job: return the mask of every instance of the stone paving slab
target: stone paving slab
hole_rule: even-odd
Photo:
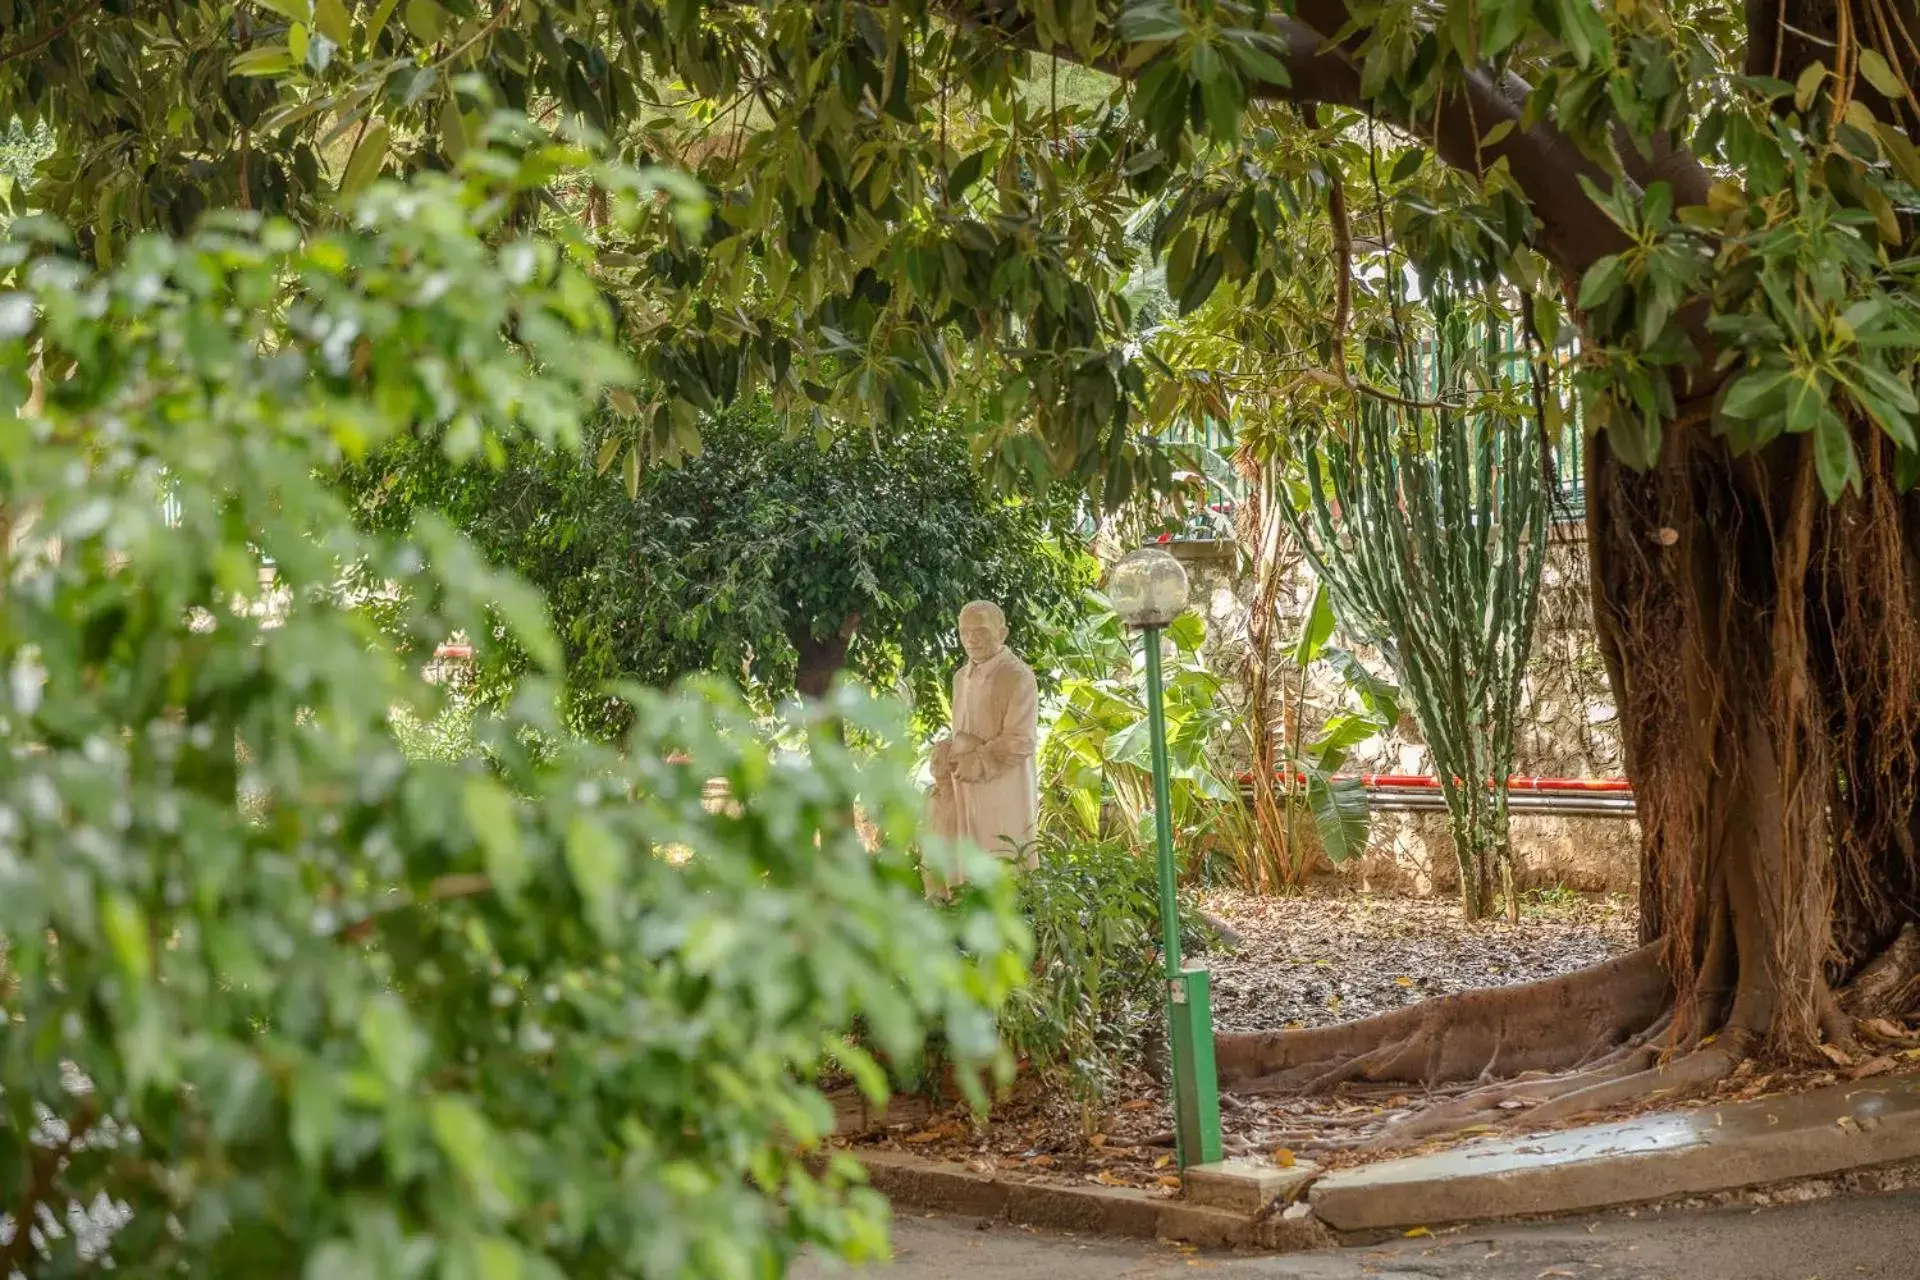
[[[880,1151],[857,1153],[871,1184],[899,1209],[935,1210],[1058,1230],[1114,1236],[1185,1241],[1206,1248],[1248,1247],[1282,1251],[1321,1247],[1333,1241],[1323,1225],[1300,1207],[1297,1213],[1246,1213],[1152,1196],[1138,1189],[1070,1185],[1038,1178],[1005,1177],[898,1153]]]
[[[1308,1194],[1316,1216],[1338,1231],[1361,1231],[1571,1212],[1768,1184],[1920,1157],[1920,1075],[1881,1077],[1795,1095],[1645,1116],[1627,1121],[1471,1144],[1444,1152],[1376,1163],[1321,1177]]]

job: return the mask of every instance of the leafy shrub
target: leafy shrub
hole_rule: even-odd
[[[855,754],[837,729],[850,720],[870,742],[904,742],[900,720],[849,697],[808,712],[805,755],[774,753],[731,692],[623,690],[632,732],[617,747],[570,738],[557,719],[562,653],[539,596],[434,518],[386,535],[359,530],[327,476],[348,456],[417,429],[458,452],[530,435],[569,447],[604,388],[630,379],[597,288],[561,247],[505,220],[520,195],[587,157],[528,135],[467,153],[465,175],[375,187],[343,229],[307,237],[285,223],[228,215],[191,240],[141,239],[103,276],[67,257],[60,233],[24,220],[0,257],[0,511],[26,530],[0,543],[0,934],[7,946],[0,984],[0,1203],[15,1215],[0,1274],[74,1275],[101,1241],[43,1229],[77,1203],[112,1209],[112,1268],[129,1277],[577,1278],[770,1275],[808,1241],[853,1258],[882,1250],[884,1209],[843,1162],[810,1171],[803,1152],[831,1121],[811,1078],[832,1058],[880,1094],[887,1081],[843,1036],[858,1020],[892,1060],[908,1060],[935,1030],[963,1064],[993,1056],[995,1007],[1020,971],[1010,886],[980,866],[965,904],[932,911],[907,856],[920,810],[899,747]],[[386,644],[342,584],[400,581],[403,631],[424,645],[501,620],[531,660],[516,696],[474,728],[482,755],[403,752],[389,724],[395,704],[431,724],[442,699]],[[289,603],[274,627],[245,606],[264,556],[273,557]],[[651,197],[654,183],[623,169],[592,167],[617,209]],[[46,359],[45,407],[16,422],[36,354]],[[703,805],[706,778],[726,779],[734,804]],[[855,805],[881,836],[870,853],[854,824]]]
[[[1156,866],[1152,855],[1126,839],[1064,840],[1057,835],[1041,836],[1038,866],[1020,880],[1020,906],[1032,932],[1035,956],[1030,983],[1014,991],[1001,1018],[1001,1034],[1009,1049],[1043,1071],[1059,1071],[1083,1097],[1099,1096],[1119,1062],[1137,1048],[1144,1033],[1156,1028],[1161,1017],[1162,976]],[[1196,935],[1198,920],[1183,908],[1183,933]]]
[[[934,708],[959,653],[955,622],[959,607],[976,596],[1003,600],[1017,646],[1042,639],[1076,606],[1088,576],[1071,527],[1072,500],[1064,486],[1042,499],[993,493],[971,460],[966,425],[947,415],[923,415],[905,423],[796,434],[763,398],[705,419],[699,455],[622,478],[583,467],[576,453],[524,441],[495,465],[481,458],[457,465],[429,444],[403,439],[343,476],[360,520],[374,528],[402,528],[424,510],[438,511],[482,547],[491,562],[516,571],[547,594],[577,688],[575,723],[584,731],[611,734],[620,729],[621,705],[596,694],[612,678],[661,684],[698,671],[739,680],[768,705],[799,691],[815,694],[841,666],[877,688],[907,688],[920,708]],[[610,421],[593,428],[592,452],[623,443],[630,428]],[[517,666],[524,658],[497,641],[484,647],[487,663]]]
[[[1144,689],[1144,660],[1138,637],[1124,629],[1103,597],[1092,595],[1089,609],[1058,658],[1063,670],[1057,692],[1045,701],[1039,762],[1042,790],[1041,827],[1065,845],[1113,840],[1139,851],[1153,848],[1151,748]],[[1170,769],[1171,817],[1177,846],[1190,870],[1202,873],[1217,852],[1231,855],[1249,840],[1247,815],[1234,777],[1221,761],[1224,744],[1239,722],[1219,676],[1209,669],[1203,653],[1206,626],[1198,615],[1189,611],[1164,630],[1163,695]]]

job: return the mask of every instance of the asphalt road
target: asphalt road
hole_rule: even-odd
[[[1049,1234],[1000,1222],[944,1217],[902,1217],[895,1222],[895,1262],[865,1275],[866,1280],[1145,1280],[1201,1272],[1231,1280],[1681,1280],[1920,1280],[1920,1191],[1871,1197],[1842,1197],[1786,1207],[1604,1217],[1527,1226],[1472,1229],[1428,1239],[1402,1239],[1375,1247],[1286,1255],[1209,1254],[1164,1244]],[[798,1280],[825,1280],[850,1273],[830,1264],[807,1261],[794,1273]]]

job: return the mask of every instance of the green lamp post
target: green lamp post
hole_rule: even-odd
[[[1167,551],[1149,546],[1128,554],[1115,568],[1109,581],[1109,597],[1121,621],[1142,634],[1152,757],[1159,896],[1178,1165],[1182,1168],[1221,1160],[1220,1108],[1211,1019],[1209,974],[1203,966],[1182,965],[1172,834],[1169,772],[1160,665],[1161,631],[1187,608],[1188,586],[1185,570]]]

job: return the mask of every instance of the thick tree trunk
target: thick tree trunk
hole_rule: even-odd
[[[807,625],[797,625],[788,632],[797,655],[795,686],[800,695],[814,699],[824,697],[829,690],[833,679],[844,667],[849,647],[860,620],[860,614],[856,612],[844,619],[836,630],[823,637],[816,637]]]
[[[1785,437],[1751,458],[1730,458],[1722,441],[1685,428],[1671,430],[1661,465],[1644,474],[1624,470],[1597,438],[1590,491],[1597,620],[1615,683],[1644,834],[1643,898],[1674,979],[1679,1010],[1790,1057],[1810,1058],[1821,1041],[1848,1038],[1833,993],[1916,917],[1914,812],[1920,727],[1920,626],[1916,496],[1893,491],[1891,445],[1876,430],[1856,432],[1865,478],[1862,492],[1829,505],[1814,481],[1811,437]]]
[[[1748,1055],[1816,1062],[1853,1048],[1856,1019],[1911,1012],[1920,996],[1920,812],[1920,495],[1894,491],[1891,444],[1873,430],[1857,430],[1864,489],[1829,505],[1815,483],[1810,437],[1784,437],[1756,456],[1730,458],[1722,442],[1696,429],[1672,429],[1659,466],[1641,473],[1620,466],[1597,436],[1589,460],[1589,513],[1597,624],[1621,718],[1643,834],[1643,901],[1654,942],[1622,960],[1541,984],[1472,993],[1325,1031],[1220,1037],[1222,1076],[1243,1088],[1324,1089],[1352,1079],[1433,1084],[1556,1071],[1576,1074],[1492,1087],[1392,1132],[1394,1142],[1452,1124],[1519,1114],[1529,1123],[1717,1080]]]

